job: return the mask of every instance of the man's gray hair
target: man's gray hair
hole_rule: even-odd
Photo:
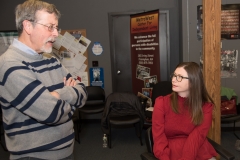
[[[46,2],[39,0],[27,0],[23,3],[18,5],[15,10],[15,14],[16,18],[15,19],[16,23],[16,27],[18,31],[18,32],[20,36],[23,30],[23,22],[24,20],[28,20],[34,22],[36,22],[37,21],[36,12],[42,10],[47,12],[51,14],[53,13],[55,14],[57,19],[59,19],[61,16],[60,12],[59,12],[54,4],[50,4]]]

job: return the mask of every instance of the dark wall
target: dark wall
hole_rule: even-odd
[[[202,40],[198,40],[197,37],[197,7],[198,5],[202,5],[202,0],[197,0],[193,1],[189,0],[182,0],[182,31],[183,39],[182,37],[183,56],[183,60],[186,61],[194,61],[199,63],[200,55],[200,53],[202,49]],[[240,70],[237,70],[237,78],[221,78],[221,86],[231,88],[233,88],[238,96],[240,96],[240,89],[239,85],[240,77],[239,79],[240,71]],[[236,49],[240,52],[240,39],[234,39],[232,40],[222,40],[222,49],[226,50],[230,49],[231,50]],[[227,4],[239,4],[239,0],[222,0],[222,5]],[[239,65],[239,55],[238,57],[238,67]]]
[[[108,17],[108,13],[117,12],[144,11],[157,10],[155,9],[169,10],[170,30],[170,41],[171,63],[170,71],[173,71],[175,67],[179,61],[179,22],[179,0],[136,0],[123,0],[119,1],[107,0],[100,0],[102,1],[92,0],[83,1],[75,0],[46,0],[47,2],[55,4],[60,11],[62,16],[59,22],[59,27],[64,30],[77,29],[86,29],[87,33],[87,38],[91,40],[91,43],[88,49],[88,57],[89,67],[92,67],[92,61],[99,60],[99,67],[104,67],[105,89],[107,95],[112,92],[112,85],[111,70],[109,38]],[[1,0],[0,3],[0,30],[15,30],[14,14],[15,6],[20,3],[24,2],[24,0],[16,0],[12,1],[6,0]],[[104,50],[103,54],[99,56],[95,56],[91,51],[92,46],[94,42],[100,42]]]
[[[202,5],[202,0],[182,0],[182,31],[181,36],[182,34],[182,40],[181,44],[183,51],[183,61],[194,61],[198,63],[199,63],[200,56],[200,52],[202,49],[202,41],[197,39],[197,7],[198,5]],[[238,96],[239,98],[240,94],[240,89],[239,85],[240,77],[239,79],[240,71],[238,68],[237,73],[237,78],[221,78],[221,86],[231,88],[233,88]],[[240,39],[235,39],[233,40],[222,40],[222,49],[226,50],[230,49],[231,50],[236,49],[240,52]],[[222,0],[222,5],[227,4],[239,4],[239,0]],[[238,58],[238,66],[240,65],[239,62],[239,55]],[[222,124],[222,126],[226,126],[228,125],[226,124]],[[239,121],[238,123],[238,127],[240,125]],[[238,97],[238,102],[240,102],[239,99]],[[231,125],[233,124],[230,124],[227,126]]]

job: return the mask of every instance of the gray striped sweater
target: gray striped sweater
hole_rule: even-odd
[[[10,159],[15,159],[26,156],[47,159],[60,159],[68,156],[73,152],[74,136],[73,123],[71,119],[75,109],[83,106],[87,98],[87,94],[84,84],[80,83],[73,87],[68,86],[64,86],[63,79],[65,77],[69,78],[71,76],[69,73],[56,58],[45,58],[40,54],[30,55],[12,46],[10,46],[8,50],[0,57],[0,101],[3,114],[3,118],[7,148],[10,152]],[[56,98],[49,93],[53,91],[59,92],[60,99]]]

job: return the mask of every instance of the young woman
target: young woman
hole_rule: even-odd
[[[152,123],[152,128],[154,144],[154,156],[161,160],[202,160],[215,159],[217,153],[206,138],[212,121],[212,112],[214,105],[212,100],[207,92],[203,79],[203,75],[200,66],[194,62],[183,62],[178,65],[171,77],[172,79],[172,94],[156,98],[153,114]]]

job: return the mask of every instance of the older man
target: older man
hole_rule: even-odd
[[[0,101],[2,108],[5,133],[7,147],[10,153],[10,159],[73,159],[74,134],[73,123],[71,119],[73,114],[76,109],[84,105],[87,98],[87,93],[83,84],[71,77],[69,73],[55,57],[47,58],[43,57],[42,53],[51,53],[53,43],[58,35],[58,20],[60,17],[60,13],[53,4],[37,0],[26,0],[23,4],[19,4],[16,8],[16,24],[19,35],[19,39],[14,39],[13,43],[8,49],[0,58]]]

